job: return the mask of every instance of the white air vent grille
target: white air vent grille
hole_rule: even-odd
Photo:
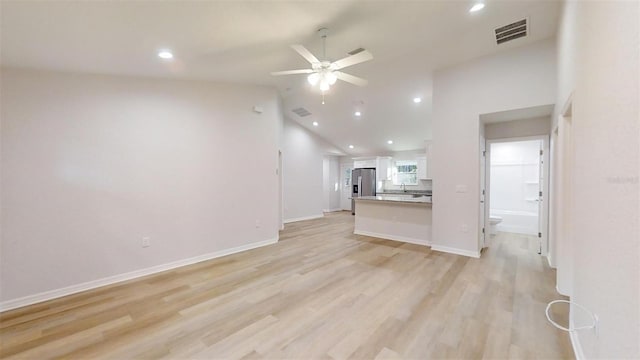
[[[306,109],[301,107],[299,108],[293,109],[292,112],[293,112],[299,116],[301,117],[305,117],[311,115],[311,113]]]
[[[348,54],[352,56],[357,54],[363,51],[365,51],[365,49],[360,47],[361,48],[358,48],[348,52]]]
[[[496,42],[498,45],[521,37],[527,36],[528,32],[528,28],[529,24],[526,18],[519,21],[503,26],[499,28],[495,29]]]

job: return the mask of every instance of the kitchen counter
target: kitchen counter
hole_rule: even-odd
[[[385,194],[381,195],[356,198],[354,234],[364,235],[422,245],[431,245],[432,215],[431,196],[413,197],[409,195],[393,195]]]
[[[383,195],[370,196],[366,196],[355,198],[356,201],[360,200],[369,201],[383,201],[394,202],[415,203],[432,204],[432,196],[427,196],[413,197],[409,195],[389,194],[381,194]]]

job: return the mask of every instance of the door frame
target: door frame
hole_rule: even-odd
[[[349,183],[345,188],[345,182],[346,178],[345,175],[345,171],[347,168],[353,170],[354,168],[353,163],[340,163],[340,208],[343,210],[351,211],[351,201],[350,201],[352,185],[352,178]],[[343,204],[347,204],[348,204],[348,208],[344,208]],[[347,198],[344,203],[343,202],[343,197]]]
[[[484,225],[486,229],[488,229],[490,213],[490,207],[491,197],[490,190],[491,176],[490,172],[491,162],[491,144],[496,143],[512,142],[534,140],[542,140],[543,144],[543,167],[544,180],[542,185],[543,189],[542,204],[542,219],[538,219],[543,223],[540,226],[541,230],[540,249],[540,255],[546,257],[549,249],[549,205],[551,201],[552,194],[549,190],[550,172],[549,160],[550,156],[549,135],[537,135],[533,136],[516,137],[493,139],[487,139],[485,147],[486,151],[485,168],[485,195],[484,208],[485,212]]]

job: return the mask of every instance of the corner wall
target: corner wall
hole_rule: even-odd
[[[276,241],[279,230],[277,168],[281,114],[277,91],[268,87],[220,84],[208,82],[74,74],[2,68],[1,77],[1,261],[0,299],[3,303],[44,293],[88,283],[94,284],[187,261]],[[152,246],[142,248],[142,237],[149,237]],[[262,115],[251,112],[254,105],[264,108]]]
[[[329,154],[342,155],[339,149],[333,146],[295,122],[285,118],[283,129],[282,145],[283,157],[283,187],[284,209],[284,223],[314,218],[323,217],[323,196],[323,157]]]
[[[558,40],[559,88],[557,105],[560,110],[573,93],[571,121],[574,161],[572,188],[574,201],[570,206],[572,218],[572,237],[568,239],[572,256],[571,299],[596,314],[599,318],[598,333],[589,330],[577,332],[571,336],[578,358],[640,358],[640,103],[640,3],[619,1],[601,2],[565,2]],[[571,318],[575,326],[590,324],[590,318],[581,315],[579,308],[571,307]],[[558,259],[560,272],[562,259]]]
[[[555,41],[548,40],[473,60],[464,64],[438,71],[434,75],[433,116],[433,190],[434,194],[433,213],[433,247],[471,256],[477,256],[480,250],[479,237],[479,146],[480,124],[479,116],[483,114],[555,103],[556,73]]]

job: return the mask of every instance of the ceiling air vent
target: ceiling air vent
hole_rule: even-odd
[[[363,51],[365,51],[365,49],[360,47],[360,48],[355,49],[347,53],[350,55],[352,55],[352,56],[357,54]]]
[[[521,20],[501,27],[496,29],[495,30],[496,41],[498,45],[518,38],[526,36],[528,31],[528,22],[526,18]]]
[[[305,117],[311,115],[311,113],[306,109],[301,107],[299,108],[293,109],[292,112],[293,112],[299,116],[301,117]]]

